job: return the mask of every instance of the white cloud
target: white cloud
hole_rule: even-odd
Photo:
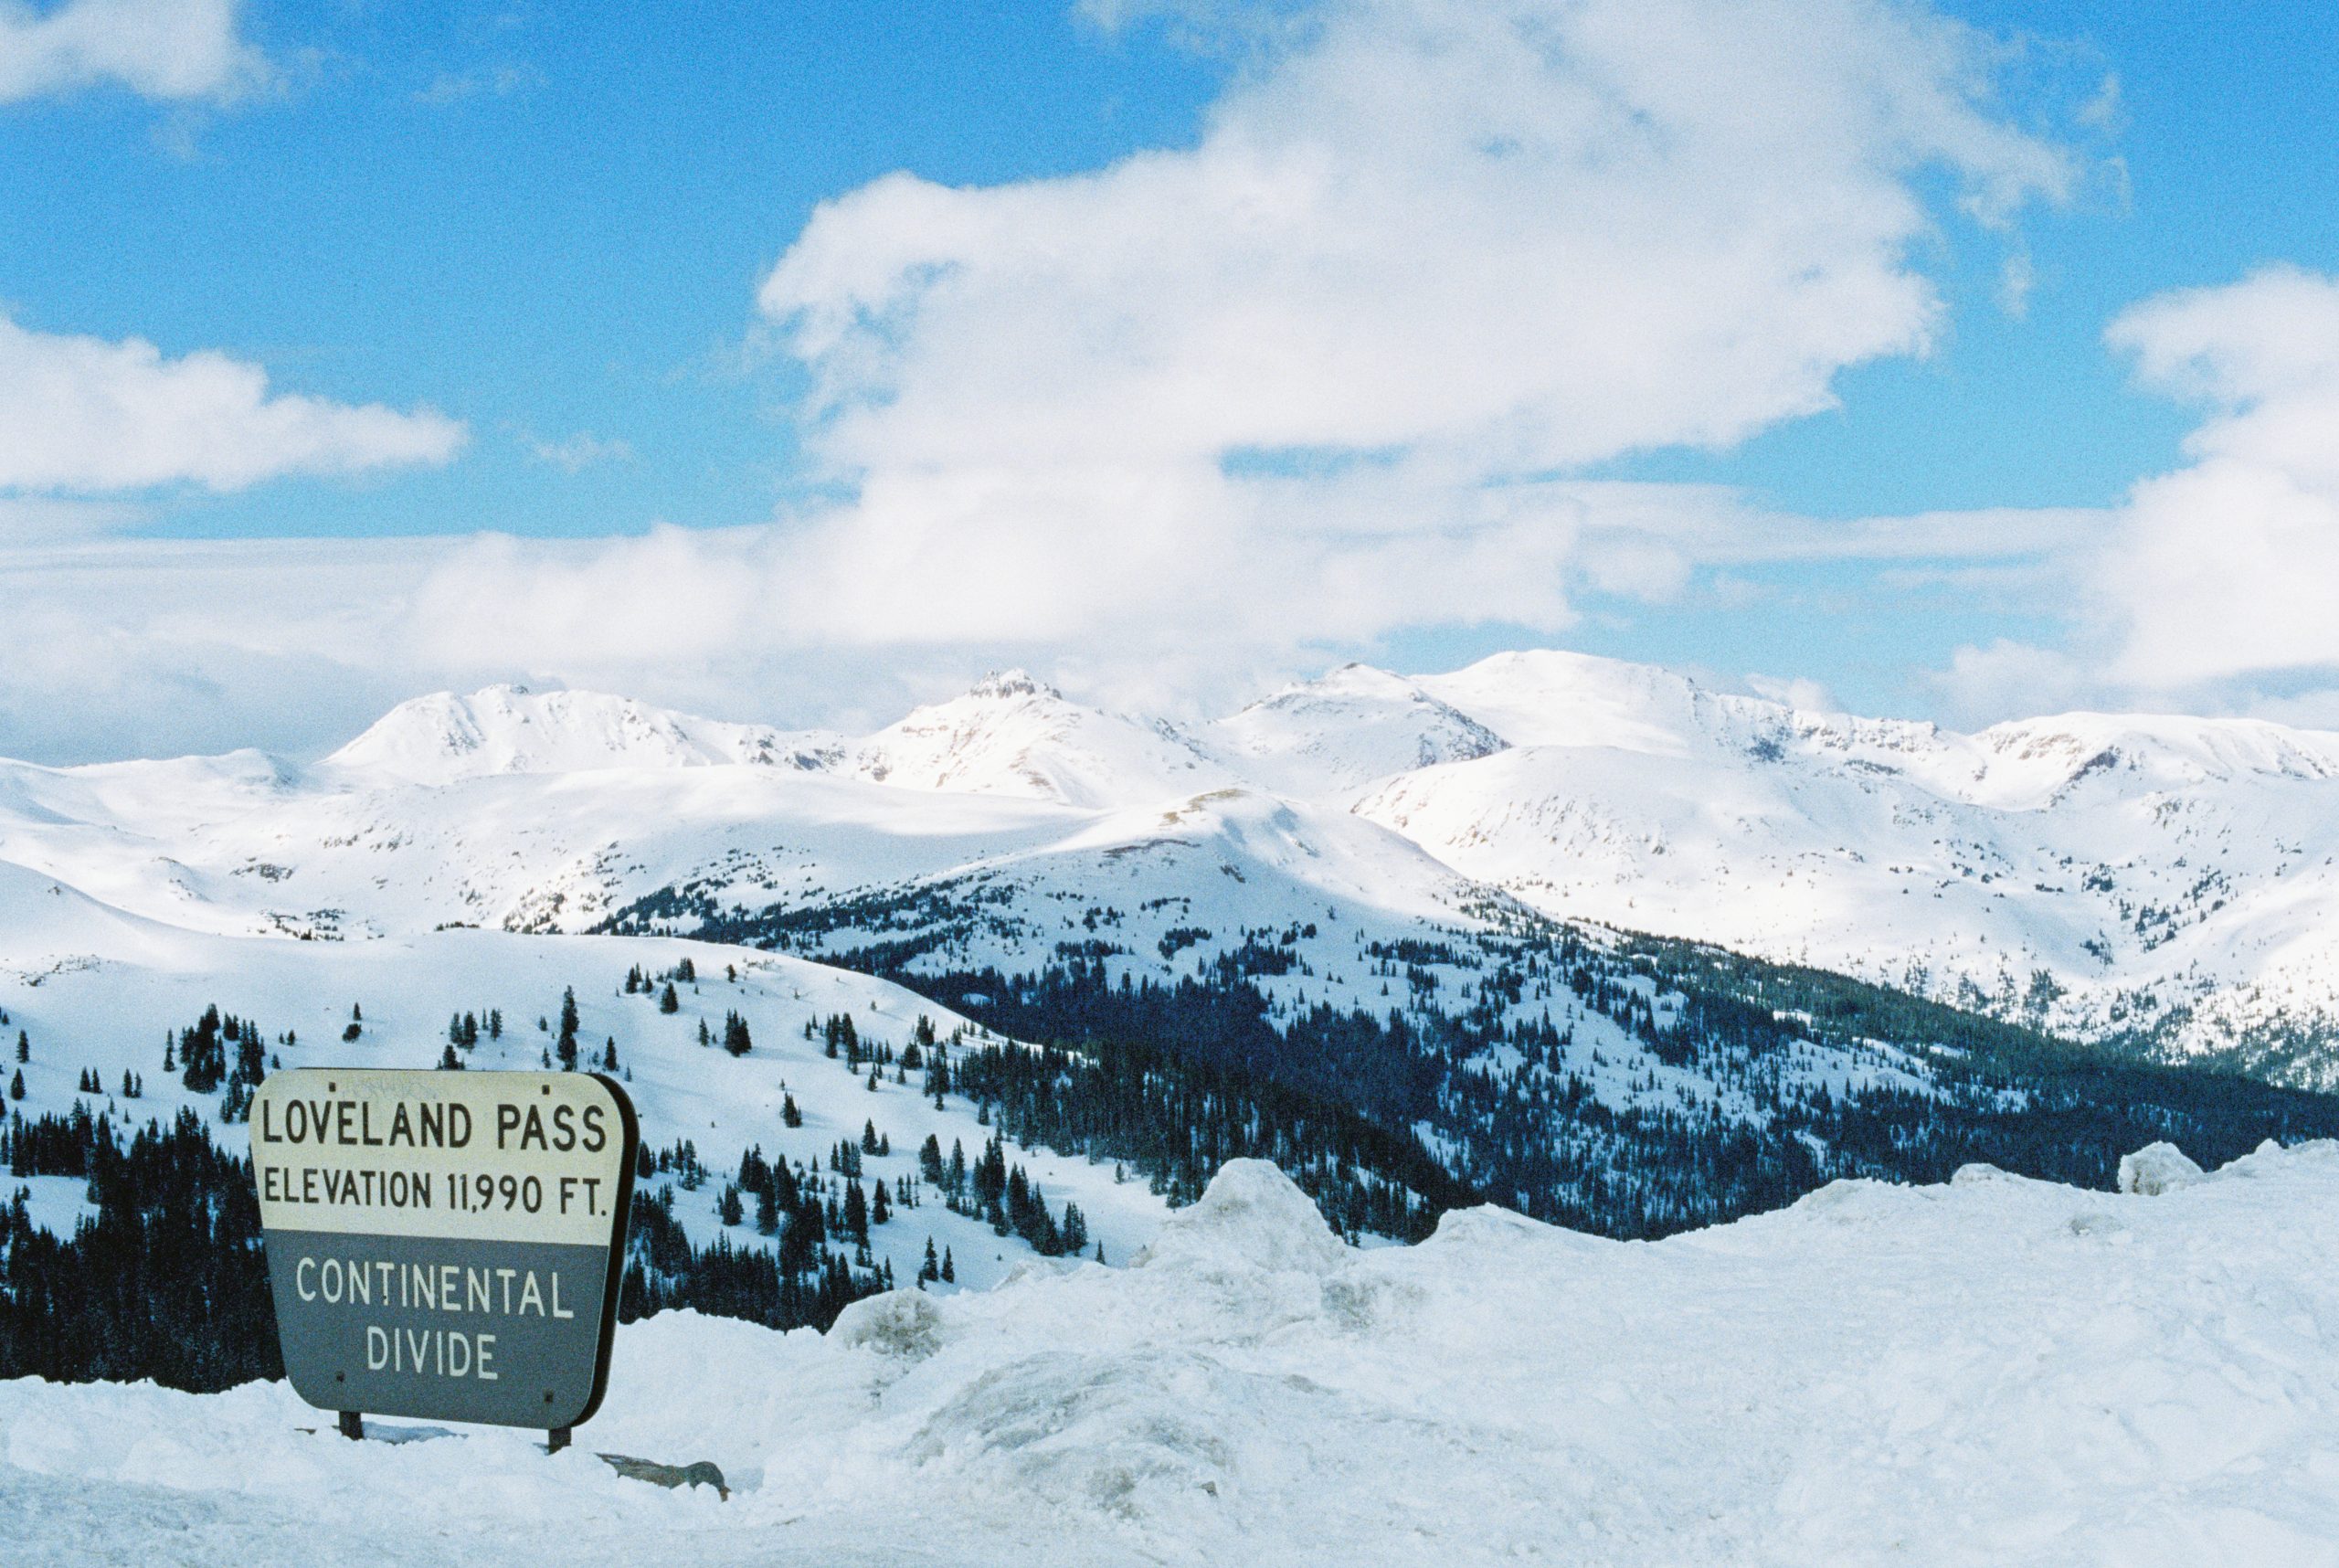
[[[1755,694],[1806,713],[1836,713],[1843,711],[1829,689],[1819,682],[1805,677],[1782,678],[1750,673],[1745,678],[1746,686]]]
[[[71,494],[127,491],[185,482],[226,492],[291,473],[348,473],[389,466],[444,463],[460,448],[467,435],[461,423],[425,408],[406,413],[379,405],[351,406],[298,394],[270,395],[264,370],[209,351],[170,359],[144,339],[112,340],[30,332],[0,315],[0,491]]]
[[[818,376],[831,455],[860,468],[1035,461],[1214,460],[1248,448],[1441,452],[1481,473],[1554,469],[1660,444],[1721,444],[1830,403],[1830,377],[1844,366],[1926,346],[1940,306],[1906,251],[1931,222],[1908,177],[1940,165],[1965,179],[1974,208],[1997,215],[2072,177],[2061,154],[1992,117],[1979,99],[1978,53],[1963,29],[1917,11],[1854,0],[1597,0],[1572,5],[1473,0],[1359,0],[1319,7],[1314,26],[1228,90],[1194,150],[1140,154],[1097,175],[959,190],[898,175],[825,205],[765,283],[760,302]]]
[[[810,372],[810,448],[846,498],[744,529],[562,543],[483,538],[417,556],[371,592],[291,617],[261,651],[180,620],[167,638],[117,608],[142,594],[60,593],[54,567],[20,580],[108,630],[79,644],[129,672],[270,664],[323,721],[399,671],[411,685],[526,676],[609,686],[736,715],[796,719],[891,709],[909,686],[998,662],[1035,662],[1089,692],[1210,705],[1410,628],[1483,626],[1564,633],[1584,597],[1667,599],[1706,565],[1822,556],[1960,558],[2021,552],[2069,520],[2003,514],[1829,525],[1767,514],[1724,489],[1585,482],[1582,466],[1640,448],[1726,443],[1827,405],[1844,366],[1928,347],[1943,307],[1921,264],[1944,188],[1987,224],[2069,185],[2069,164],[1991,103],[1988,46],[1925,8],[1867,0],[1330,0],[1274,8],[1191,148],[1140,154],[1092,175],[957,191],[897,175],[824,205],[761,288],[769,338]],[[0,409],[0,456],[58,492],[161,472],[216,484],[223,443],[18,443]],[[371,410],[390,434],[460,439],[425,417]],[[1256,21],[1249,6],[1185,14],[1198,34]],[[238,408],[275,409],[255,380]]]
[[[525,446],[534,460],[554,466],[572,474],[601,462],[630,461],[635,454],[630,443],[621,439],[602,439],[587,432],[579,432],[556,441],[527,437]]]
[[[2339,709],[2339,280],[2277,265],[2232,284],[2168,291],[2124,312],[2107,330],[2108,344],[2133,357],[2142,387],[2203,404],[2207,417],[2186,441],[2188,466],[2136,483],[2123,505],[2101,514],[2070,514],[2071,526],[2047,533],[2037,584],[2057,596],[2065,645],[2053,649],[2009,640],[1961,650],[1936,683],[1959,714],[1997,718],[2054,704],[2243,713],[2322,723]]]
[[[543,75],[532,66],[509,64],[468,73],[442,73],[413,94],[414,101],[431,107],[443,107],[480,97],[504,98],[543,84]]]
[[[115,83],[146,97],[164,100],[233,100],[265,81],[269,71],[260,52],[239,37],[240,0],[71,0],[42,9],[19,0],[0,0],[0,103],[76,90],[101,83]]]
[[[2121,316],[2109,339],[2133,355],[2145,384],[2207,402],[2212,416],[2186,442],[2192,466],[2137,485],[2115,538],[2093,567],[2102,613],[2118,625],[2117,674],[2139,686],[2170,688],[2243,675],[2339,666],[2339,281],[2290,268],[2271,268],[2231,286],[2178,291],[2154,299]]]
[[[1582,518],[1535,481],[1641,448],[1725,444],[1832,402],[1831,378],[1847,365],[1928,347],[1942,307],[1910,252],[1937,220],[1916,189],[1921,171],[1946,171],[1985,222],[2070,185],[2069,160],[1996,114],[1977,37],[1928,11],[1861,0],[1331,0],[1312,6],[1180,8],[1199,31],[1268,18],[1193,148],[1141,154],[1092,175],[960,190],[898,174],[822,206],[760,291],[776,341],[810,371],[814,450],[858,498],[797,528],[784,585],[870,635],[1357,637],[1440,621],[1567,625],[1572,574],[1605,590],[1660,596],[1679,588],[1680,560],[1611,539],[1579,556]]]

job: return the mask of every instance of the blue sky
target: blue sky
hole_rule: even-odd
[[[2334,651],[2302,632],[2247,659],[2154,660],[2140,645],[2167,605],[2104,560],[2177,551],[2176,523],[2132,503],[2139,480],[2187,472],[2205,407],[2146,386],[2104,334],[2123,312],[2183,289],[2233,290],[2270,264],[2319,274],[2339,263],[2339,32],[2302,7],[1948,3],[1925,10],[1812,0],[1795,25],[1885,56],[1906,40],[1870,15],[1968,23],[1954,67],[1887,63],[1891,91],[1958,94],[1959,111],[2053,154],[1954,143],[1880,172],[1793,131],[1844,205],[1917,202],[1921,222],[1879,216],[1822,240],[1805,269],[1860,272],[1849,301],[1913,280],[1938,302],[1920,330],[1906,302],[1837,343],[1824,318],[1746,374],[1750,392],[1714,408],[1662,404],[1601,440],[1565,438],[1600,390],[1528,378],[1459,438],[1445,402],[1208,418],[1164,464],[1248,449],[1346,449],[1405,478],[1381,493],[1343,475],[1297,494],[1218,496],[1228,514],[1193,525],[1218,577],[1271,579],[1240,614],[1163,590],[1156,635],[1222,650],[1119,671],[1109,655],[1127,618],[1101,589],[1183,550],[1173,485],[1126,479],[1157,454],[1133,459],[1030,387],[1064,364],[1106,405],[1127,388],[1096,343],[1212,327],[1205,308],[1156,324],[1106,287],[1166,292],[1231,269],[1211,251],[1063,273],[1020,225],[1143,226],[1144,177],[1099,196],[1084,178],[1161,151],[1206,163],[1221,120],[1305,139],[1308,114],[1346,112],[1342,81],[1431,38],[1435,5],[1213,5],[1169,17],[936,4],[640,6],[186,0],[217,12],[231,63],[206,85],[0,30],[0,308],[35,353],[70,338],[226,356],[287,393],[421,419],[386,448],[344,431],[226,482],[190,457],[132,472],[0,465],[0,524],[17,551],[0,604],[112,652],[85,673],[116,719],[57,717],[79,678],[65,658],[0,691],[0,749],[58,757],[207,743],[285,700],[320,715],[255,737],[299,749],[402,686],[503,675],[606,683],[782,719],[844,718],[1017,657],[1129,699],[1204,704],[1351,653],[1424,669],[1520,643],[1553,642],[1805,688],[1814,700],[1980,722],[2019,702],[2186,706],[2315,718]],[[290,540],[467,539],[486,530],[522,539],[492,560],[526,574],[483,601],[545,618],[482,642],[148,643],[71,599],[119,567],[123,604],[170,589],[169,540],[221,541],[217,582]],[[1066,538],[1114,533],[1161,495],[1160,539],[1035,588],[982,586],[1001,612],[966,619],[912,583],[898,606],[916,634],[874,635],[892,600],[725,661],[720,642],[672,654],[640,632],[593,643],[574,596],[608,591],[654,557],[593,553],[664,524],[724,541],[654,556],[715,586],[760,569],[787,583],[897,571],[927,543],[1062,507]],[[1455,505],[1449,543],[1476,495],[1584,480],[1640,487],[1661,503],[1727,490],[1739,520],[1653,535],[1523,520],[1481,543],[1489,577],[1408,601],[1365,587],[1315,620],[1279,613],[1339,577],[1403,574],[1390,518]],[[1826,531],[1871,519],[2015,510],[2038,519],[1987,550],[1913,546],[1847,556]],[[988,435],[952,391],[993,369],[1000,438],[1021,469],[998,514],[936,511],[988,471]],[[1665,46],[1569,35],[1526,94],[1556,101]],[[1423,299],[1387,264],[1337,325],[1401,338]],[[444,557],[400,556],[379,598],[420,611],[460,599]],[[1051,287],[1095,314],[1072,361],[1041,311]],[[1418,148],[1396,136],[1371,180],[1417,193]],[[291,620],[346,625],[331,597],[367,579],[343,567]],[[947,281],[875,285],[848,273],[871,255]],[[958,207],[874,183],[898,170],[974,196]],[[1747,335],[1804,306],[1748,287]],[[1505,552],[1557,583],[1542,599],[1506,591]],[[1424,247],[1422,271],[1469,265],[1473,216],[1445,250]],[[1422,90],[1388,111],[1430,123],[1461,109]],[[966,250],[926,257],[924,224],[966,225]],[[1961,206],[1991,181],[2022,188],[1982,222]],[[1657,319],[1651,343],[1738,341],[1728,322],[1678,334]],[[877,509],[890,475],[921,496],[902,523]],[[1829,90],[1784,79],[1724,85],[1752,97]],[[1683,0],[1667,23],[1749,25]],[[840,309],[843,342],[815,343],[804,324]],[[1552,310],[1603,313],[1601,298],[1559,293]],[[1294,546],[1364,515],[1349,543]],[[2231,335],[2171,352],[2209,364]],[[815,207],[842,197],[850,210],[815,234]],[[1351,248],[1313,228],[1278,244]],[[1522,27],[1567,10],[1518,0]],[[1542,430],[1498,458],[1495,431]],[[1113,472],[1071,495],[1058,474]]]

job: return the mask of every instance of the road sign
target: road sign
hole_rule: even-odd
[[[639,1135],[633,1108],[620,1086],[600,1074],[301,1069],[272,1073],[255,1093],[249,1126],[266,1250],[287,1374],[302,1398],[323,1409],[563,1429],[590,1417],[604,1394]]]

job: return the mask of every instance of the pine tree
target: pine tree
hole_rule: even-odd
[[[664,987],[659,1000],[659,1010],[663,1014],[673,1014],[679,1012],[680,1006],[678,995],[674,986],[670,980]]]
[[[748,1054],[752,1048],[752,1042],[747,1022],[743,1016],[734,1010],[726,1012],[724,1029],[724,1049],[736,1057]]]
[[[803,1124],[802,1115],[791,1093],[784,1094],[781,1110],[783,1125],[790,1128],[799,1128]]]
[[[500,1040],[503,1031],[503,1021],[500,1009],[492,1009],[488,1016],[488,1030],[491,1039]]]
[[[440,1070],[452,1071],[462,1071],[463,1064],[458,1055],[454,1044],[450,1043],[442,1047],[442,1054],[438,1065]]]
[[[29,1062],[29,1043],[27,1033],[21,1028],[18,1033],[16,1049],[17,1062],[21,1064]]]
[[[939,1272],[939,1278],[944,1282],[955,1283],[956,1278],[954,1264],[950,1249],[946,1246]]]
[[[861,1149],[863,1153],[873,1154],[878,1151],[878,1139],[873,1119],[865,1119],[863,1131],[861,1141]]]
[[[923,1261],[916,1279],[921,1285],[939,1280],[941,1273],[933,1239],[930,1234],[926,1239]]]
[[[565,988],[560,1017],[560,1027],[556,1046],[556,1052],[563,1070],[575,1070],[578,1056],[577,1033],[580,1022],[573,987]]]
[[[607,1038],[601,1062],[601,1069],[606,1072],[616,1073],[619,1067],[619,1056],[613,1035]]]
[[[19,1067],[14,1074],[9,1089],[9,1095],[12,1099],[21,1101],[26,1097],[26,1087],[22,1071]]]
[[[886,1224],[891,1217],[891,1207],[885,1184],[882,1180],[875,1182],[868,1217],[870,1225],[881,1225]]]

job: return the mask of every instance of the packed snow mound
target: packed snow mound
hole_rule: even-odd
[[[2203,1170],[2176,1146],[2159,1141],[2122,1158],[2116,1182],[2122,1192],[2142,1195],[2157,1195],[2193,1184],[2202,1179]]]
[[[1297,1191],[1263,1167],[1232,1170],[1169,1245],[1195,1267],[1034,1269],[991,1291],[863,1303],[826,1337],[672,1313],[619,1330],[608,1403],[575,1448],[547,1457],[528,1434],[484,1431],[399,1445],[346,1443],[279,1384],[197,1398],[143,1386],[0,1383],[0,1510],[12,1568],[116,1560],[474,1562],[534,1558],[556,1531],[564,1563],[936,1563],[1365,1565],[1592,1562],[1615,1568],[1883,1563],[2033,1568],[2339,1564],[2339,1144],[2262,1150],[2156,1198],[2005,1178],[1925,1188],[1847,1182],[1796,1208],[1650,1245],[1596,1241],[1486,1209],[1455,1216],[1424,1246],[1355,1251],[1301,1237]],[[594,1451],[720,1464],[735,1493],[671,1492],[614,1476]],[[1305,1245],[1309,1269],[1261,1270],[1292,1245]]]
[[[1131,1260],[1134,1267],[1192,1266],[1323,1274],[1339,1265],[1348,1252],[1312,1201],[1270,1161],[1246,1159],[1226,1161],[1194,1204],[1170,1216],[1157,1239]]]

